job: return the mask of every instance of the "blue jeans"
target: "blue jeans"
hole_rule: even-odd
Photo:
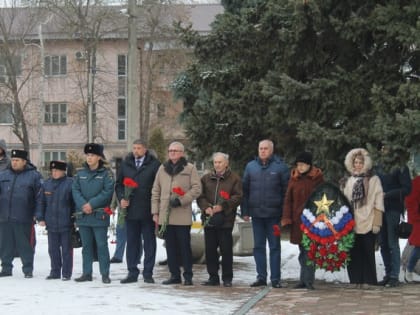
[[[281,256],[280,237],[274,236],[273,231],[273,225],[278,225],[280,221],[280,217],[260,218],[253,217],[252,222],[254,241],[254,246],[253,253],[256,265],[257,279],[265,281],[267,280],[267,266],[266,243],[268,240],[269,248],[270,270],[271,272],[270,277],[271,281],[280,281],[281,277],[280,267],[281,261]]]
[[[400,252],[398,232],[398,227],[400,220],[400,213],[397,211],[389,211],[389,210],[384,212],[383,223],[380,233],[380,241],[381,253],[385,268],[386,277],[395,279],[399,279],[400,265]]]
[[[420,247],[414,247],[411,253],[409,258],[407,267],[407,271],[412,272],[413,272],[417,263],[417,262],[420,258]]]

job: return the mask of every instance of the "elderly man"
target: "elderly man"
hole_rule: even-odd
[[[1,180],[0,185],[0,220],[1,246],[2,250],[1,254],[2,268],[0,273],[0,277],[12,276],[13,263],[12,265],[16,250],[21,259],[23,265],[22,270],[26,278],[33,278],[34,248],[31,239],[33,235],[33,226],[34,218],[40,216],[41,210],[41,200],[42,178],[41,174],[37,171],[35,166],[30,163],[27,151],[21,150],[11,150],[11,163],[5,170],[0,173]]]
[[[202,193],[197,201],[202,213],[202,220],[204,223],[205,251],[207,270],[210,278],[202,285],[209,286],[217,286],[221,283],[218,272],[219,268],[219,257],[218,248],[222,257],[222,279],[224,287],[231,287],[233,275],[233,243],[232,232],[235,220],[237,207],[239,206],[242,196],[242,187],[241,178],[230,170],[229,165],[229,156],[221,152],[217,152],[213,154],[213,171],[205,175],[201,178],[202,188]]]
[[[252,221],[254,240],[254,248],[253,252],[256,265],[257,277],[256,281],[251,284],[251,287],[267,286],[267,270],[266,241],[268,241],[269,247],[271,278],[271,283],[273,288],[281,288],[281,282],[280,263],[281,257],[280,238],[273,234],[273,226],[279,224],[282,214],[283,202],[289,179],[289,171],[287,165],[278,157],[273,154],[274,146],[272,140],[263,140],[259,142],[258,153],[258,157],[247,164],[243,177],[243,184],[244,196],[241,208],[243,218],[247,221],[252,217]]]
[[[160,230],[165,240],[169,271],[171,275],[168,280],[162,281],[165,285],[181,283],[181,277],[178,256],[182,264],[184,271],[183,275],[184,279],[184,285],[192,285],[193,283],[191,239],[190,235],[192,220],[192,202],[201,194],[201,182],[196,167],[192,164],[187,162],[184,156],[184,147],[182,143],[178,142],[174,142],[170,144],[168,151],[169,159],[159,169],[156,175],[152,190],[152,209],[153,219],[155,223],[161,226]]]
[[[141,252],[141,248],[144,248],[144,261],[143,280],[147,283],[154,283],[153,274],[156,252],[156,238],[154,233],[155,225],[152,219],[151,210],[151,192],[156,173],[161,163],[152,155],[148,151],[145,143],[141,140],[135,140],[132,147],[132,151],[121,164],[116,183],[116,193],[122,207],[127,209],[126,221],[127,237],[127,254],[126,252],[128,274],[126,278],[122,279],[120,283],[128,283],[137,282],[139,271],[137,266]],[[130,178],[138,183],[138,187],[133,190],[128,200],[124,199],[124,186],[123,182],[126,177]],[[142,238],[144,243],[142,245]]]

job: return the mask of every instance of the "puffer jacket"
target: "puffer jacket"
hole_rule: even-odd
[[[290,242],[293,244],[300,244],[302,239],[302,232],[300,228],[301,222],[301,216],[306,203],[308,199],[317,186],[324,182],[322,171],[319,168],[312,166],[307,174],[300,174],[295,167],[291,172],[291,176],[290,178],[283,208],[283,214],[281,222],[281,226],[291,225],[290,238]]]
[[[173,169],[170,160],[161,165],[156,175],[152,190],[152,214],[159,214],[159,224],[164,224],[166,218],[166,214],[168,210],[169,202],[171,197],[178,197],[181,203],[181,206],[170,209],[170,212],[168,225],[192,225],[192,203],[201,193],[201,182],[196,167],[192,164],[187,162],[185,158],[181,158]],[[182,196],[178,196],[173,193],[173,189],[177,187],[181,188],[186,193]]]
[[[69,177],[65,176],[58,179],[49,178],[43,185],[42,202],[42,212],[41,217],[37,217],[37,221],[46,221],[46,229],[51,232],[64,232],[69,230],[73,225],[74,220],[72,216],[75,210],[72,194],[72,189],[73,179]]]
[[[240,177],[229,169],[221,176],[217,177],[214,171],[205,175],[201,179],[202,189],[202,193],[197,199],[197,203],[201,210],[201,219],[203,223],[208,216],[204,214],[206,209],[217,204],[221,205],[224,219],[222,228],[229,228],[233,227],[236,215],[236,211],[241,201],[243,193],[242,190],[242,183]],[[229,194],[229,200],[224,200],[220,195],[221,190]]]
[[[283,208],[284,197],[286,192],[289,178],[289,169],[282,159],[276,156],[272,156],[269,160],[268,163],[264,165],[261,160],[257,158],[247,164],[242,181],[244,194],[241,206],[241,215],[262,218],[281,217]]]
[[[143,163],[139,169],[136,169],[134,157],[132,153],[129,154],[122,163],[118,175],[115,188],[118,200],[121,201],[124,197],[125,188],[123,184],[124,178],[127,177],[132,179],[139,185],[131,192],[129,200],[130,204],[127,210],[126,220],[148,220],[152,221],[151,208],[151,192],[156,174],[160,164],[158,160],[147,152],[144,159]]]
[[[83,169],[79,170],[75,176],[72,188],[72,193],[75,204],[75,208],[76,224],[79,226],[109,226],[110,220],[109,215],[104,212],[104,208],[110,206],[114,190],[114,178],[111,170],[105,167],[101,160],[99,166],[96,170],[90,170],[87,164],[85,162]],[[82,212],[82,206],[87,203],[90,204],[94,212],[90,214],[86,214]]]
[[[14,171],[9,165],[4,171],[0,172],[0,222],[32,223],[34,219],[41,214],[42,184],[43,180],[41,175],[37,170],[35,166],[28,161],[23,171],[19,172]]]

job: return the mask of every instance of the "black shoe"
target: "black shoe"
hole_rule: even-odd
[[[128,276],[125,278],[121,280],[120,281],[121,284],[133,283],[138,281],[138,280],[137,276],[129,276],[131,275]]]
[[[398,279],[394,278],[390,278],[388,282],[385,286],[388,287],[398,287],[400,284]]]
[[[297,284],[292,288],[295,289],[302,289],[306,288],[306,285],[303,283],[299,283]]]
[[[175,284],[179,284],[181,283],[181,279],[179,278],[172,277],[170,278],[169,279],[162,282],[162,284],[167,285]]]
[[[190,279],[185,279],[184,281],[184,285],[187,286],[192,286],[193,284],[192,280]]]
[[[60,279],[60,276],[51,275],[50,273],[50,275],[46,277],[46,280]]]
[[[251,287],[256,287],[263,286],[267,286],[267,282],[266,281],[261,279],[258,279],[249,286]]]
[[[312,284],[306,284],[306,288],[309,290],[315,290],[315,289]]]
[[[282,288],[282,286],[280,282],[281,281],[275,280],[274,279],[271,284],[273,288]]]
[[[223,284],[224,287],[232,287],[232,282],[230,281],[224,281]]]
[[[29,273],[25,273],[24,277],[28,279],[33,278],[33,276],[32,272],[27,272]]]
[[[110,284],[111,282],[111,280],[108,275],[102,275],[102,282],[105,284]]]
[[[122,263],[122,260],[115,257],[112,257],[110,261],[110,263]]]
[[[382,280],[377,283],[379,286],[386,286],[390,280],[391,279],[387,276],[386,276],[382,279],[384,280]]]
[[[67,281],[71,280],[71,277],[69,277],[63,276],[62,279],[62,281]]]
[[[206,281],[201,283],[201,285],[206,286],[218,286],[220,285],[220,281],[218,280],[212,279],[210,279]]]
[[[88,274],[85,274],[79,277],[74,279],[77,282],[81,282],[92,281],[92,275]]]
[[[154,284],[155,282],[153,278],[154,277],[144,277],[144,283]]]
[[[162,265],[167,265],[167,260],[162,260],[164,261],[160,261],[159,260],[158,265],[164,266]]]
[[[0,273],[0,277],[5,277],[12,276],[12,272],[1,271]]]

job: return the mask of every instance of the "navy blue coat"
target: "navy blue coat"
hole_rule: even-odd
[[[409,170],[407,166],[401,168],[397,168],[387,173],[380,167],[374,168],[377,174],[381,181],[382,186],[384,194],[384,203],[385,211],[397,211],[403,214],[404,208],[404,200],[406,196],[410,193],[411,189],[411,180]]]
[[[85,162],[83,169],[79,170],[75,176],[72,188],[72,193],[75,204],[76,214],[75,212],[77,226],[90,226],[94,227],[105,226],[109,226],[110,220],[109,215],[104,212],[104,208],[110,206],[114,190],[114,180],[112,171],[104,166],[101,160],[99,167],[95,170],[90,170],[87,164]],[[89,215],[82,212],[82,208],[85,203],[89,203],[94,211]]]
[[[287,188],[290,172],[283,160],[276,156],[272,156],[264,166],[259,158],[249,162],[245,169],[242,181],[243,187],[243,197],[241,207],[241,215],[260,218],[281,217],[282,213],[284,199]]]
[[[32,223],[35,217],[39,216],[41,212],[42,184],[43,179],[41,175],[37,170],[35,166],[28,162],[23,171],[19,172],[14,171],[10,165],[4,170],[0,172],[0,222]]]
[[[38,221],[46,221],[46,230],[53,232],[64,232],[69,230],[73,225],[74,220],[72,216],[75,210],[72,194],[72,189],[73,179],[69,177],[65,176],[58,179],[49,178],[43,185],[42,204],[42,212],[41,217],[37,218]]]
[[[134,189],[131,194],[129,199],[130,203],[129,207],[127,209],[127,220],[152,220],[151,207],[151,192],[156,174],[161,163],[153,156],[147,152],[145,158],[141,167],[137,171],[135,164],[134,157],[132,153],[129,154],[121,164],[117,179],[115,188],[118,200],[124,199],[124,192],[125,188],[123,182],[124,177],[128,177],[136,181],[138,185],[138,188]]]

